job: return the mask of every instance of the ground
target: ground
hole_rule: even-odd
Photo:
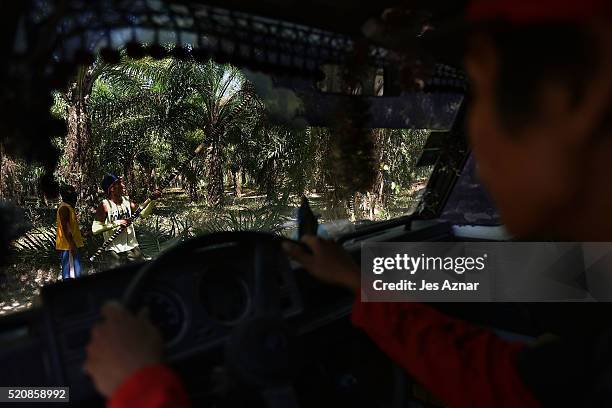
[[[237,230],[241,229],[274,230],[292,238],[295,234],[295,214],[300,197],[291,197],[288,205],[271,205],[265,201],[265,197],[247,189],[242,197],[234,198],[229,191],[226,205],[222,211],[211,211],[200,205],[189,203],[183,191],[179,189],[168,189],[152,217],[136,222],[136,228],[140,245],[147,257],[154,257],[161,251],[184,237],[220,230]],[[4,271],[0,271],[0,316],[29,308],[36,300],[40,287],[56,281],[60,274],[59,259],[54,249],[55,229],[54,208],[38,208],[44,216],[37,216],[33,223],[35,227],[17,241],[18,251]],[[395,199],[390,205],[378,214],[378,219],[387,219],[411,213],[425,184],[425,179]],[[321,195],[313,192],[308,194],[313,212],[319,215],[322,222],[327,222],[347,216],[345,210],[329,208]],[[101,242],[89,238],[86,251],[92,254]],[[93,273],[96,267],[88,264],[85,269]],[[347,222],[335,224],[346,227]]]

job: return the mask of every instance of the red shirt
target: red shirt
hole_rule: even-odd
[[[146,367],[136,372],[117,389],[107,403],[108,408],[187,408],[191,406],[189,399],[181,382],[174,372],[164,365],[163,364]]]
[[[525,345],[503,340],[491,331],[445,315],[423,303],[396,303],[360,302],[358,298],[353,307],[352,321],[354,325],[363,329],[389,357],[408,372],[416,380],[451,408],[472,407],[539,407],[538,403],[524,384],[518,372],[516,361],[518,353]]]
[[[524,345],[503,340],[490,331],[444,315],[428,305],[419,303],[362,303],[358,298],[353,307],[352,321],[354,325],[363,329],[387,355],[410,373],[412,377],[452,408],[473,407],[539,407],[538,403],[523,383],[516,366],[517,355]],[[185,408],[190,406],[186,393],[177,376],[165,366],[157,365],[140,370],[127,380],[114,394],[107,405],[111,408]]]

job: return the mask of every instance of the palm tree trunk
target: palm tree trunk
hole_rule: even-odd
[[[188,178],[188,184],[189,194],[191,202],[198,202],[199,198],[198,189],[198,178],[197,163],[191,163],[190,168],[190,175]]]
[[[218,207],[222,206],[224,197],[223,174],[221,146],[219,144],[217,140],[214,140],[208,156],[207,171],[207,200],[210,206],[214,207]]]
[[[384,167],[383,169],[385,152],[385,139],[387,135],[384,129],[373,130],[374,154],[376,161],[376,172],[374,182],[368,192],[366,193],[364,203],[364,209],[370,219],[374,218],[377,212],[377,210],[385,205],[387,200],[387,196],[384,183]]]
[[[273,201],[276,199],[277,179],[277,173],[276,164],[273,158],[268,160],[265,166],[264,179],[264,185],[266,197],[266,201]]]
[[[236,169],[238,170],[231,170],[232,179],[234,188],[234,191],[235,197],[240,198],[242,195],[242,177],[243,177],[241,168]]]
[[[95,81],[93,73],[93,66],[80,68],[75,81],[71,86],[66,95],[68,101],[67,114],[67,132],[64,154],[64,164],[60,169],[60,173],[66,181],[75,187],[79,193],[79,198],[88,200],[94,198],[97,191],[96,168],[96,162],[92,144],[87,108],[87,102]]]
[[[23,201],[24,193],[24,182],[19,183],[17,173],[17,164],[3,152],[0,162],[0,171],[1,175],[0,182],[0,188],[1,192],[0,195],[3,198],[8,198],[15,201],[16,203],[20,203]]]
[[[2,143],[0,141],[0,200],[4,199],[5,192],[4,173],[4,148]]]

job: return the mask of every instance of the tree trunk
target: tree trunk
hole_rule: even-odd
[[[64,153],[64,164],[60,167],[59,171],[64,180],[72,185],[77,189],[80,199],[89,201],[93,200],[97,193],[96,164],[94,149],[91,142],[91,135],[88,121],[87,102],[95,81],[93,73],[93,66],[79,68],[76,80],[70,87],[66,95],[68,101],[67,114],[67,132]]]
[[[189,192],[189,197],[191,202],[196,202],[197,200],[197,183],[194,178],[190,178],[187,184],[188,194]]]
[[[192,162],[189,166],[190,172],[189,176],[187,178],[187,182],[190,200],[192,202],[198,202],[199,197],[198,190],[198,177],[197,164]]]
[[[238,169],[237,171],[233,172],[232,173],[233,177],[234,185],[235,196],[238,198],[242,197],[242,190],[243,178],[242,169]]]
[[[243,191],[242,191],[244,180],[244,175],[242,169],[239,169],[237,176],[237,186],[236,188],[237,196],[240,197],[243,195]]]
[[[224,197],[223,177],[222,158],[221,146],[218,140],[213,140],[211,148],[208,155],[207,172],[207,200],[210,206],[214,207],[218,207],[222,206]]]
[[[266,198],[268,202],[274,201],[276,199],[277,177],[276,165],[274,159],[268,159],[264,166],[263,173],[263,185]]]
[[[143,193],[142,191],[143,190],[136,187],[135,167],[135,163],[131,159],[130,164],[127,176],[128,182],[131,188],[132,194],[133,194],[137,196]]]
[[[18,183],[17,164],[12,159],[5,155],[3,150],[0,162],[0,198],[9,199],[18,204],[22,203],[24,195],[24,187],[25,183]]]
[[[374,219],[378,210],[386,205],[387,198],[387,194],[385,194],[384,175],[385,170],[384,165],[385,153],[384,148],[387,135],[385,129],[373,130],[374,153],[376,160],[376,173],[374,182],[371,188],[365,195],[363,208],[370,219]]]
[[[0,141],[0,200],[3,200],[5,197],[5,182],[4,178],[5,174],[4,167],[4,148],[2,143]]]
[[[131,188],[129,181],[130,165],[129,160],[126,159],[123,164],[123,177],[125,186],[128,190],[129,192],[130,186]]]

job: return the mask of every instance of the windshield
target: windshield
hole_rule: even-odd
[[[496,208],[489,195],[480,181],[477,176],[477,166],[474,158],[471,154],[464,166],[462,171],[442,212],[440,219],[458,225],[470,225],[493,226],[501,225],[500,217]]]
[[[159,61],[148,58],[133,60],[124,58],[120,64],[111,66],[99,62],[79,69],[74,80],[66,89],[55,91],[52,115],[66,122],[66,135],[55,142],[62,155],[55,175],[62,185],[74,187],[77,200],[74,215],[82,234],[83,246],[78,248],[84,275],[107,269],[109,264],[87,260],[104,242],[108,233],[92,234],[92,225],[98,216],[96,212],[103,201],[122,212],[121,203],[110,200],[102,185],[106,174],[122,177],[123,195],[137,206],[129,210],[125,206],[125,218],[158,189],[162,193],[148,217],[138,219],[132,227],[135,241],[144,259],[152,259],[165,249],[189,237],[217,231],[255,230],[272,232],[296,238],[296,210],[305,195],[319,221],[321,235],[333,236],[358,229],[370,223],[409,214],[415,210],[434,166],[416,167],[429,133],[427,129],[376,129],[364,131],[365,148],[351,144],[342,119],[328,127],[310,126],[299,117],[300,110],[293,106],[294,95],[262,90],[256,78],[232,66],[167,59]],[[42,169],[1,155],[1,198],[22,210],[21,235],[13,243],[12,261],[3,277],[0,301],[0,315],[28,306],[38,287],[62,277],[62,261],[58,256],[59,207],[62,197],[43,197],[38,184]],[[118,222],[106,214],[104,222]],[[367,160],[353,159],[365,155]]]

